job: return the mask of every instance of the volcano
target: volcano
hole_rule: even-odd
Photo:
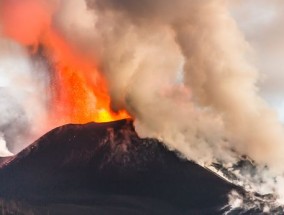
[[[15,156],[0,160],[0,194],[3,199],[1,203],[2,211],[8,210],[13,214],[30,214],[31,210],[35,214],[109,214],[113,215],[120,214],[128,215],[153,214],[222,214],[224,209],[228,202],[228,194],[233,190],[243,191],[238,187],[228,182],[211,172],[192,162],[183,159],[175,152],[169,151],[160,141],[153,139],[142,139],[138,137],[131,120],[121,120],[116,122],[102,123],[90,123],[83,125],[70,124],[54,129],[45,135]]]

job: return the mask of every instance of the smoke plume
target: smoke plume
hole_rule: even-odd
[[[73,21],[71,25],[67,15],[72,13],[66,10],[58,16],[60,28],[73,43],[84,46],[84,41],[94,46],[90,53],[101,62],[101,67],[108,81],[114,109],[126,108],[135,116],[137,128],[149,135],[162,138],[167,142],[167,136],[177,136],[182,135],[185,139],[189,137],[196,140],[187,141],[199,148],[204,143],[205,147],[217,151],[224,146],[237,151],[241,154],[247,154],[260,164],[272,163],[276,168],[281,162],[281,157],[283,148],[281,142],[284,136],[276,115],[257,94],[258,90],[255,84],[258,80],[258,73],[248,60],[249,56],[249,47],[239,30],[224,1],[197,2],[193,1],[178,1],[173,7],[171,1],[128,1],[88,1],[86,6],[82,0],[83,9],[88,16],[85,25],[85,36],[83,26]],[[208,153],[214,157],[200,156],[209,162],[221,157]],[[172,110],[183,110],[188,113],[177,113]],[[196,152],[187,157],[198,160],[194,158]],[[217,147],[207,147],[214,143]],[[76,29],[77,24],[80,31]],[[94,14],[92,19],[91,12]],[[180,144],[184,146],[189,144]]]
[[[215,163],[231,164],[238,161],[242,155],[246,155],[255,162],[258,168],[258,175],[248,175],[258,191],[269,192],[276,192],[280,197],[284,197],[284,193],[281,189],[283,178],[284,130],[276,114],[259,95],[259,90],[256,84],[259,80],[259,74],[253,63],[252,51],[231,14],[228,1],[222,0],[201,1],[191,0],[179,0],[174,2],[169,0],[142,0],[138,1],[128,0],[80,0],[74,1],[64,0],[58,1],[26,0],[27,4],[33,4],[34,15],[38,18],[29,32],[33,32],[32,37],[18,37],[23,32],[6,31],[8,35],[23,45],[38,46],[44,39],[49,25],[56,29],[80,56],[97,63],[101,72],[106,79],[111,99],[112,109],[116,111],[125,109],[134,117],[136,130],[143,137],[152,137],[160,139],[172,150],[178,151],[182,156],[205,166]]]
[[[85,36],[83,27],[76,20],[70,21],[71,10],[66,10],[58,16],[58,26],[68,39],[79,48],[89,45],[89,55],[100,62],[101,69],[108,81],[110,93],[112,97],[112,107],[116,109],[125,108],[134,116],[136,128],[141,136],[160,138],[169,148],[179,151],[184,157],[204,165],[214,162],[229,163],[237,161],[241,155],[247,155],[262,169],[266,166],[270,167],[268,173],[259,172],[259,180],[264,179],[261,175],[277,176],[283,173],[283,146],[284,134],[283,129],[276,114],[258,94],[257,84],[259,77],[258,70],[254,67],[251,49],[231,15],[226,1],[219,0],[209,1],[195,1],[181,0],[174,3],[170,1],[116,1],[112,0],[100,1],[90,0],[76,3],[86,16],[85,27]],[[276,189],[269,182],[265,189]],[[62,1],[71,8],[71,3]]]

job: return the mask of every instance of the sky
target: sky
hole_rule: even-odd
[[[261,94],[271,106],[277,110],[282,122],[284,122],[284,63],[283,59],[284,55],[284,27],[283,29],[284,21],[284,2],[280,0],[232,0],[232,4],[231,11],[246,39],[250,44],[254,58],[254,63],[258,69],[261,76],[258,84]]]

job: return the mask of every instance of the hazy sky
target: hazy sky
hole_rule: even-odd
[[[283,122],[284,120],[284,46],[284,4],[283,0],[232,0],[233,4],[232,8],[232,12],[247,40],[251,45],[253,49],[255,58],[255,64],[261,75],[261,79],[259,83],[262,96],[275,108],[278,110],[278,111]]]

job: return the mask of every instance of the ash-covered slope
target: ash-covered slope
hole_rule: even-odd
[[[124,120],[115,122],[101,124],[91,123],[84,125],[66,125],[51,131],[17,155],[0,164],[0,195],[4,198],[20,199],[31,202],[39,202],[47,204],[62,204],[66,206],[72,204],[88,204],[90,208],[105,205],[104,209],[115,206],[126,209],[122,213],[116,211],[106,212],[93,212],[89,214],[196,214],[219,214],[221,208],[227,204],[227,194],[233,189],[239,188],[223,180],[214,174],[191,162],[182,160],[175,153],[168,150],[156,140],[150,139],[140,139],[137,135],[130,120]]]

